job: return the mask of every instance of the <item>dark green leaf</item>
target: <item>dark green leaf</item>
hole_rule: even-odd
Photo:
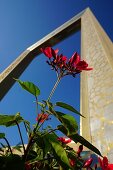
[[[60,120],[63,125],[63,127],[64,125],[67,130],[68,132],[67,136],[68,135],[75,134],[78,130],[78,126],[76,121],[74,117],[70,115],[65,114],[57,111],[55,111],[56,114],[58,119]]]
[[[15,169],[20,170],[25,170],[25,166],[24,168],[25,163],[22,159],[22,157],[18,155],[14,154],[10,155],[7,156],[3,158],[5,158],[4,163],[5,164],[1,166],[3,166],[3,170],[17,170]]]
[[[4,138],[5,137],[5,133],[0,133],[0,139]]]
[[[61,165],[63,167],[66,169],[69,169],[70,167],[69,159],[68,158],[66,152],[62,146],[61,145],[57,138],[59,138],[54,134],[49,134],[45,137],[47,137],[47,139],[50,143],[52,147],[53,151],[55,157]]]
[[[75,113],[83,117],[84,117],[84,116],[80,114],[77,110],[70,105],[62,102],[57,102],[56,105],[57,106],[61,107]]]
[[[25,120],[20,116],[20,113],[15,114],[17,115],[0,115],[0,125],[3,125],[7,127],[16,125],[16,122],[19,123]]]
[[[72,135],[67,135],[67,133],[68,133],[66,128],[64,126],[60,125],[59,127],[58,125],[58,129],[63,133],[66,135],[76,143],[79,142],[80,143],[84,146],[85,146],[92,151],[97,154],[101,156],[102,156],[99,150],[89,142],[88,141],[78,134],[77,133]]]
[[[27,91],[35,96],[36,96],[40,95],[40,91],[38,87],[34,84],[31,82],[26,81],[24,82],[20,80],[16,79],[15,79],[21,86],[21,87]]]
[[[33,150],[30,150],[28,156],[27,157],[27,161],[30,160],[35,159],[37,157],[37,153]]]
[[[78,134],[73,134],[75,135],[71,135],[70,138],[74,141],[76,141],[87,147],[89,149],[95,153],[101,156],[102,156],[99,150],[89,142],[81,136]]]

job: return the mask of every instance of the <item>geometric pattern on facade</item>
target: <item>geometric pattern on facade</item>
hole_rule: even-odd
[[[86,73],[88,74],[84,73],[81,75],[81,112],[86,112],[86,117],[89,119],[83,120],[82,118],[81,123],[81,131],[84,137],[86,136],[104,155],[108,155],[110,162],[113,162],[113,134],[112,136],[113,130],[113,44],[105,32],[89,9],[88,8],[81,18],[81,35],[82,39],[81,42],[82,42],[81,46],[82,52],[81,56],[85,57],[86,61],[94,68],[93,71]],[[87,133],[87,129],[89,129],[89,134]]]
[[[113,44],[96,19],[89,8],[86,9],[68,21],[36,43],[30,47],[25,50],[12,64],[1,73],[0,78],[0,92],[1,90],[0,99],[1,100],[16,81],[11,78],[13,77],[18,78],[30,63],[36,56],[40,54],[40,47],[52,46],[71,35],[72,34],[81,29],[81,53],[82,59],[88,61],[89,65],[93,67],[93,71],[89,72],[82,72],[81,76],[81,80],[80,87],[81,88],[80,95],[80,112],[87,118],[80,118],[80,132],[82,136],[88,140],[93,144],[101,151],[103,155],[107,155],[110,161],[113,162],[113,135],[111,134],[113,131]]]

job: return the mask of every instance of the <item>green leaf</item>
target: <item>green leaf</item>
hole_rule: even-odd
[[[99,150],[89,142],[81,136],[78,134],[73,134],[75,135],[71,135],[70,138],[74,141],[76,141],[87,147],[89,149],[99,155],[102,156]]]
[[[60,120],[63,125],[63,127],[64,125],[67,130],[68,132],[67,136],[68,135],[69,135],[77,133],[78,129],[78,125],[74,117],[70,115],[65,114],[58,111],[55,111],[56,115],[57,113],[57,118]]]
[[[19,123],[23,122],[24,120],[20,115],[19,111],[16,115],[0,115],[0,125],[3,125],[7,127],[16,125],[16,122]]]
[[[84,116],[80,114],[77,110],[70,105],[62,102],[57,102],[56,105],[57,106],[61,107],[75,113],[83,117],[84,117]]]
[[[59,130],[71,139],[76,143],[78,142],[85,146],[92,151],[97,154],[101,156],[102,156],[99,150],[93,145],[81,136],[78,134],[77,133],[72,135],[68,135],[67,129],[62,125],[58,125],[60,126],[57,126]]]
[[[0,133],[0,139],[4,138],[5,137],[5,133]]]
[[[35,96],[36,96],[40,95],[40,91],[38,87],[34,84],[31,82],[26,81],[24,82],[18,79],[14,79],[20,84],[21,87],[27,91]]]
[[[53,151],[53,153],[55,157],[62,167],[64,167],[66,170],[70,168],[70,165],[69,160],[66,153],[65,149],[63,148],[58,140],[58,139],[57,135],[53,134],[48,134],[46,137],[47,139],[50,143],[52,147]]]

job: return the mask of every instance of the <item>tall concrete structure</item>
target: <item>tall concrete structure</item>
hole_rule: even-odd
[[[12,77],[18,78],[25,69],[29,64],[40,52],[40,47],[52,46],[56,44],[65,38],[69,36],[77,31],[81,29],[81,53],[82,59],[86,60],[94,69],[90,72],[82,72],[81,77],[80,89],[81,87],[80,96],[80,112],[87,118],[81,118],[80,123],[80,134],[94,145],[101,151],[103,155],[107,155],[110,162],[113,162],[113,134],[112,136],[113,128],[113,45],[111,41],[98,22],[88,7],[87,9],[83,11],[64,24],[42,39],[30,47],[21,54],[0,76],[0,90],[1,92],[0,97],[1,100],[7,92],[15,82]]]

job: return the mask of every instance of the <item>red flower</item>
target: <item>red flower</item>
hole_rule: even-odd
[[[112,170],[113,170],[113,164],[108,164],[109,169]]]
[[[45,49],[42,48],[40,49],[48,58],[55,57],[59,50],[58,49],[54,50],[50,47],[46,47]]]
[[[80,145],[77,152],[77,153],[80,158],[80,153],[81,153],[83,149],[83,145]]]
[[[69,138],[67,138],[67,139],[63,137],[59,137],[58,140],[62,142],[63,144],[67,144],[71,142],[72,140]]]
[[[25,163],[25,170],[31,170],[31,165],[27,163]]]
[[[56,55],[54,59],[53,60],[52,64],[57,67],[55,68],[58,69],[56,68],[61,68],[65,67],[67,59],[67,57],[62,55],[63,54],[59,55]]]
[[[76,64],[80,61],[80,57],[76,51],[71,58],[69,60],[70,65],[72,66],[76,66]]]
[[[92,70],[94,68],[88,68],[88,63],[87,62],[83,60],[84,61],[79,61],[76,66],[76,69],[81,71],[84,70],[89,71],[87,70]]]
[[[108,158],[104,156],[103,159],[103,161],[100,157],[99,160],[100,166],[102,169],[103,170],[113,170],[113,164],[109,164],[108,162]]]
[[[89,158],[84,164],[83,168],[89,168],[92,163],[93,159],[91,158]]]
[[[72,167],[75,166],[75,162],[76,163],[74,159],[70,159],[70,164]]]
[[[68,75],[73,75],[71,76],[75,77],[75,75],[79,73],[83,70],[89,71],[87,70],[92,70],[92,68],[88,68],[88,64],[87,62],[83,60],[82,62],[80,59],[80,57],[76,51],[68,61],[67,58],[68,57],[61,55],[63,54],[58,55],[58,51],[59,51],[58,49],[54,50],[50,47],[47,47],[44,49],[41,48],[41,50],[49,59],[50,60],[46,62],[52,67],[53,71],[54,69],[57,73],[59,77],[60,74],[62,77]]]
[[[45,120],[48,120],[48,117],[49,115],[45,113],[42,113],[38,114],[38,115],[36,119],[36,121],[39,121],[39,123],[43,123]]]

